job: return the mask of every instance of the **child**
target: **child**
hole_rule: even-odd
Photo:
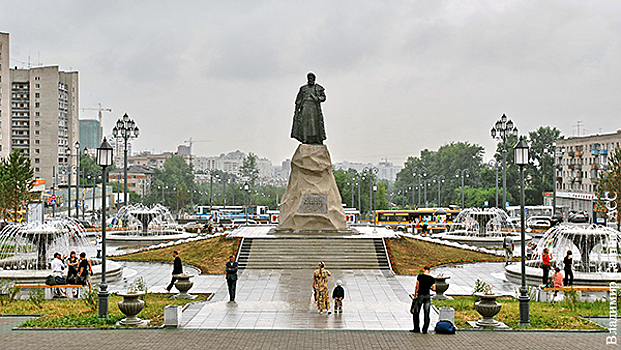
[[[562,288],[564,287],[563,280],[563,276],[561,272],[559,267],[555,267],[555,272],[553,273],[552,280],[554,288],[554,294],[552,299],[551,302],[554,303],[554,300],[558,293],[557,288]]]
[[[345,294],[344,290],[342,286],[342,282],[341,280],[337,280],[336,284],[338,285],[334,288],[332,296],[334,300],[334,313],[342,313],[342,302],[345,296]]]

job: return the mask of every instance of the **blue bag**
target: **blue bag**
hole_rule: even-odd
[[[455,326],[450,322],[448,321],[438,321],[435,327],[435,333],[438,334],[455,334],[456,330]]]

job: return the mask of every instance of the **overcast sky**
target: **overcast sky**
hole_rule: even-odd
[[[11,34],[11,66],[26,66],[30,55],[31,64],[55,65],[80,72],[80,107],[95,107],[99,102],[114,111],[104,115],[105,134],[109,134],[114,123],[125,111],[136,121],[143,134],[134,142],[134,150],[170,151],[191,137],[198,142],[193,145],[195,155],[214,155],[235,150],[252,151],[277,163],[292,156],[298,142],[289,138],[295,97],[309,70],[316,73],[318,83],[325,87],[327,99],[323,106],[329,147],[334,162],[346,160],[375,163],[384,158],[398,165],[424,148],[435,149],[451,141],[467,141],[485,146],[488,158],[495,147],[488,131],[504,112],[523,133],[543,125],[556,125],[567,136],[575,135],[577,121],[583,121],[581,133],[611,132],[621,128],[621,1],[612,1],[326,1],[11,1],[1,0],[0,30]],[[96,111],[83,111],[81,119],[96,118]]]

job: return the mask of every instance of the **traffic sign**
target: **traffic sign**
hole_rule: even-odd
[[[53,194],[49,197],[53,200],[57,199],[56,198],[56,195],[54,194]]]
[[[55,199],[51,199],[50,202],[51,205],[56,205],[56,200]]]

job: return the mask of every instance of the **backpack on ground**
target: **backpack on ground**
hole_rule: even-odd
[[[50,275],[48,275],[45,281],[46,285],[51,285],[49,286],[56,285],[56,280],[54,276]]]
[[[449,321],[438,321],[435,328],[435,333],[438,334],[455,334],[456,330],[455,326]]]

